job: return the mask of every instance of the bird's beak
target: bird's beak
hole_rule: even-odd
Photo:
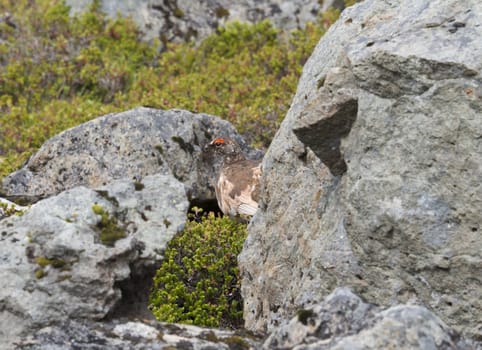
[[[208,144],[204,145],[203,150],[203,152],[205,152],[209,151],[212,147],[212,143],[206,143]]]

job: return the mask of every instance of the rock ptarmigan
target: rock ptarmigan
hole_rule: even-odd
[[[259,188],[259,183],[261,175],[261,160],[250,160],[246,158],[239,145],[233,139],[227,138],[216,138],[205,147],[205,152],[210,152],[217,158],[221,158],[222,162],[217,178],[215,186],[215,190],[218,204],[223,214],[233,217],[239,217],[243,218],[254,215],[258,208]]]

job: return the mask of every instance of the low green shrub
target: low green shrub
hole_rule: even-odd
[[[183,232],[170,241],[165,251],[164,261],[155,276],[152,291],[150,295],[149,308],[157,319],[161,321],[192,324],[212,327],[237,328],[242,325],[242,301],[240,293],[240,284],[237,263],[237,256],[240,252],[246,235],[246,224],[238,223],[227,217],[216,217],[213,213],[198,215],[198,221],[194,220],[189,222]]]

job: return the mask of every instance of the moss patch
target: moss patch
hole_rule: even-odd
[[[184,12],[178,7],[176,7],[173,12],[173,15],[178,18],[180,18],[184,17]]]
[[[20,210],[13,204],[8,205],[10,204],[4,202],[0,202],[0,207],[1,211],[0,212],[3,212],[2,216],[6,217],[14,215],[19,216],[23,215],[24,211],[25,210]]]
[[[314,312],[312,310],[308,310],[302,309],[300,311],[299,309],[297,313],[298,319],[302,324],[306,326],[307,325],[309,320],[315,316],[316,316]]]
[[[250,344],[243,339],[242,337],[235,335],[232,336],[227,338],[222,338],[223,342],[227,344],[229,347],[229,349],[233,349],[240,350],[246,349],[246,350],[251,348]]]
[[[41,268],[39,268],[35,270],[35,277],[38,279],[40,279],[48,275],[48,273],[44,270]]]
[[[139,182],[134,182],[134,187],[136,191],[142,191],[145,187],[145,185],[143,183]]]
[[[108,212],[100,205],[96,203],[92,207],[93,212],[101,217],[101,220],[97,223],[96,227],[99,233],[99,238],[101,242],[105,245],[110,246],[114,246],[115,242],[118,240],[126,237],[126,233],[124,229],[118,225],[117,219],[113,216],[110,216]]]
[[[61,268],[65,266],[67,264],[66,263],[63,259],[53,258],[47,258],[43,256],[40,256],[35,259],[35,260],[38,266],[39,265],[41,267],[51,266],[55,268]]]
[[[183,232],[175,237],[168,245],[164,253],[165,259],[155,276],[153,289],[150,296],[150,309],[158,320],[169,322],[178,322],[198,325],[202,326],[236,328],[242,326],[242,302],[240,293],[239,274],[237,264],[237,256],[240,252],[246,235],[246,225],[235,222],[226,217],[222,218],[215,217],[213,212],[202,216],[199,222],[190,221]]]
[[[229,10],[228,10],[221,6],[220,6],[216,8],[215,13],[216,17],[219,18],[229,17],[230,13]]]

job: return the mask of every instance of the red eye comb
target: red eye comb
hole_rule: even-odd
[[[226,141],[222,138],[217,138],[215,139],[210,143],[215,145],[220,144],[224,144],[225,142]]]

